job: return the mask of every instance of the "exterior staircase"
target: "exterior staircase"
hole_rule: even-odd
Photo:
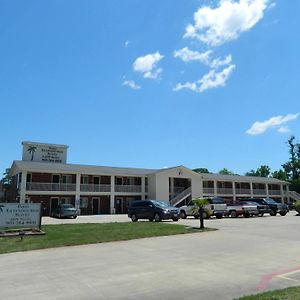
[[[175,206],[184,200],[191,195],[191,187],[190,187],[186,189],[171,199],[170,200],[170,204],[174,206]]]
[[[295,201],[296,201],[300,200],[300,194],[294,191],[289,191],[289,197]]]

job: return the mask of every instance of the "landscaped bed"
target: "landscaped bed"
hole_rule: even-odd
[[[78,245],[98,243],[114,241],[128,240],[140,238],[191,233],[201,231],[197,228],[186,227],[182,225],[167,224],[150,222],[139,222],[137,223],[116,223],[94,224],[82,224],[46,225],[42,226],[42,231],[46,233],[44,236],[27,236],[22,240],[19,238],[0,238],[0,253],[4,253],[57,247]],[[208,231],[213,229],[206,228],[202,231]]]
[[[271,291],[255,295],[247,296],[240,298],[236,299],[239,300],[299,300],[300,298],[300,287],[290,287],[292,288],[288,288],[280,290]]]

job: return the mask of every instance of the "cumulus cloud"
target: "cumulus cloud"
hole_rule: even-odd
[[[194,82],[178,83],[173,90],[178,91],[184,89],[189,89],[193,91],[201,93],[208,89],[215,88],[223,86],[225,86],[226,82],[232,73],[236,66],[232,64],[230,65],[219,72],[215,69],[212,69],[200,79],[198,81]]]
[[[289,133],[290,131],[289,127],[287,126],[281,126],[280,128],[279,126],[278,132],[281,133]]]
[[[185,47],[177,51],[176,49],[174,52],[174,57],[176,58],[180,58],[182,61],[187,62],[194,61],[198,61],[205,64],[209,64],[210,60],[210,56],[212,52],[211,50],[201,53],[201,52],[191,50],[187,47]]]
[[[281,132],[285,131],[287,127],[282,126],[281,125],[293,120],[297,119],[299,115],[299,113],[295,114],[289,114],[285,116],[279,116],[271,117],[271,118],[267,120],[262,122],[256,121],[246,132],[247,134],[252,135],[258,135],[264,133],[267,129],[276,127],[280,126],[279,131]]]
[[[186,31],[184,35],[185,38],[192,38],[197,39],[211,46],[218,46],[228,41],[234,40],[238,38],[240,34],[251,29],[255,25],[263,18],[264,12],[268,6],[270,0],[241,0],[237,1],[229,0],[220,0],[219,4],[215,9],[208,6],[203,6],[194,13],[194,24],[190,24],[186,27]]]
[[[139,57],[134,61],[133,66],[134,71],[139,72],[143,74],[144,78],[148,78],[155,79],[159,77],[162,72],[162,68],[158,68],[157,65],[159,62],[164,56],[162,55],[157,51],[157,52],[143,56]]]
[[[141,88],[141,86],[139,86],[139,85],[134,82],[136,81],[130,80],[124,80],[123,84],[121,85],[126,86],[127,86],[135,90],[137,90]]]
[[[225,66],[231,64],[232,60],[232,56],[231,55],[227,55],[223,60],[221,58],[217,58],[213,60],[210,64],[211,68],[216,69],[222,66]]]

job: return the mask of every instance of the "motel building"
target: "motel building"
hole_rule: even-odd
[[[167,201],[178,207],[184,205],[197,197],[209,197],[218,196],[224,198],[227,203],[235,203],[239,198],[258,197],[270,197],[279,202],[289,203],[295,196],[289,189],[289,184],[284,181],[268,178],[197,173],[183,166],[159,169],[151,169],[129,168],[68,164],[67,159],[68,146],[63,145],[28,142],[22,142],[23,148],[22,160],[15,160],[11,166],[10,173],[13,179],[13,192],[11,201],[16,201],[22,203],[42,203],[43,215],[49,215],[61,203],[70,203],[80,210],[80,215],[113,214],[121,214],[126,213],[131,201],[145,199],[158,199]]]

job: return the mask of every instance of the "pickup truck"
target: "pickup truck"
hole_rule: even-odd
[[[257,208],[257,205],[253,204],[245,204],[241,204],[228,205],[227,207],[227,211],[226,215],[231,217],[234,218],[238,217],[238,216],[242,215],[246,218],[251,217],[249,216],[259,215],[259,212]]]
[[[212,216],[216,216],[216,218],[221,219],[226,213],[226,208],[227,206],[225,202],[222,198],[218,197],[215,197],[206,199],[209,201],[209,204],[204,207],[203,217],[206,219],[210,218]],[[187,218],[187,216],[192,216],[196,218],[199,218],[199,214],[195,213],[194,206],[193,202],[191,202],[187,205],[179,207],[180,211],[180,216],[183,220]]]

